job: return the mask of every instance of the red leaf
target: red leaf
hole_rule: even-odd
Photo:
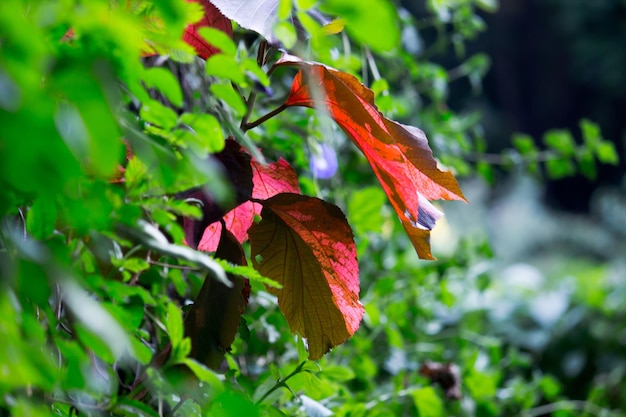
[[[187,0],[201,3],[205,12],[203,17],[200,21],[185,28],[182,39],[196,50],[197,55],[205,59],[220,52],[219,49],[212,46],[198,33],[198,29],[202,27],[211,27],[222,31],[232,38],[233,34],[231,21],[220,12],[212,3],[207,0]]]
[[[252,199],[265,200],[277,194],[287,192],[299,194],[300,192],[297,175],[295,171],[288,162],[281,158],[277,162],[267,165],[262,164],[255,160],[251,161],[253,186],[252,193]],[[223,219],[228,230],[242,243],[248,239],[248,229],[252,226],[255,215],[261,215],[261,205],[247,201],[226,214]],[[216,250],[222,226],[218,220],[207,227],[198,247],[202,251],[212,252]]]
[[[466,201],[452,173],[439,170],[424,133],[415,127],[402,125],[386,118],[380,113],[374,103],[374,94],[351,75],[328,68],[320,64],[302,61],[294,57],[286,56],[280,59],[281,64],[300,66],[300,70],[295,77],[286,106],[324,107],[367,158],[420,257],[432,260],[429,242],[430,231],[442,213],[428,201],[434,199],[461,200]]]
[[[282,289],[268,288],[269,292],[277,295],[280,308],[293,332],[297,332],[308,340],[310,359],[317,359],[334,347],[342,343],[357,330],[363,315],[363,308],[359,301],[358,265],[352,232],[342,212],[335,206],[317,198],[283,192],[265,201],[261,214],[262,220],[250,228],[251,255],[254,267],[263,275],[276,281],[282,285]]]
[[[270,198],[279,193],[293,193],[300,194],[299,184],[297,175],[295,171],[287,161],[281,158],[277,162],[266,165],[264,165],[254,160],[252,162],[254,187],[252,193],[253,198],[262,200]]]
[[[214,369],[218,368],[224,357],[224,353],[228,351],[235,338],[239,325],[241,315],[247,305],[250,289],[249,280],[239,276],[227,274],[233,285],[229,288],[211,277],[207,277],[194,303],[185,319],[184,325],[186,337],[190,337],[192,345],[190,356]],[[244,253],[238,242],[227,230],[221,236],[220,242],[215,256],[237,265],[247,265]]]

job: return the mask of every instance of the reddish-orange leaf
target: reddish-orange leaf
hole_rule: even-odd
[[[198,56],[206,59],[210,56],[220,52],[218,49],[212,46],[198,33],[198,29],[202,27],[211,27],[222,31],[232,38],[232,22],[222,14],[212,3],[207,0],[187,0],[201,3],[205,12],[203,17],[199,22],[187,26],[183,35],[183,40],[194,47]]]
[[[402,125],[386,118],[380,113],[374,103],[374,94],[351,75],[328,68],[320,64],[302,61],[295,57],[284,56],[279,63],[299,66],[300,70],[295,77],[286,106],[323,107],[329,113],[367,158],[420,257],[432,260],[429,242],[430,231],[441,214],[428,200],[441,199],[466,201],[452,173],[441,171],[438,167],[424,133],[415,127]]]
[[[296,173],[292,166],[285,160],[281,158],[278,161],[267,165],[264,165],[255,160],[251,161],[253,172],[253,186],[252,197],[261,200],[267,199],[279,193],[300,193],[298,178]]]
[[[310,359],[318,359],[332,348],[342,343],[357,330],[363,315],[363,308],[359,301],[358,265],[352,232],[342,212],[335,206],[317,198],[284,192],[264,201],[261,222],[253,225],[249,232],[253,265],[261,274],[282,284],[282,289],[268,288],[269,291],[277,295],[280,308],[292,330],[307,338]]]
[[[262,164],[255,160],[251,160],[253,186],[252,193],[252,199],[265,200],[277,194],[286,192],[300,194],[300,190],[297,175],[295,171],[288,162],[281,158],[277,162],[266,165]],[[252,225],[255,216],[261,214],[261,205],[248,200],[226,214],[223,219],[228,230],[242,243],[248,239],[248,230]],[[209,225],[206,229],[198,247],[201,251],[214,252],[218,244],[222,227],[219,221]]]

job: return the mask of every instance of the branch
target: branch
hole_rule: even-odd
[[[283,103],[283,104],[261,117],[254,121],[249,123],[245,123],[242,121],[241,129],[245,132],[246,131],[254,128],[280,113],[286,109],[287,105]]]

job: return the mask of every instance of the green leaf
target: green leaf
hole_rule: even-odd
[[[345,366],[334,365],[325,366],[321,374],[320,375],[328,379],[340,382],[344,382],[349,381],[356,377],[355,371],[350,368]]]
[[[286,47],[284,48],[290,49],[294,47],[297,41],[297,36],[294,26],[288,22],[284,21],[276,24],[274,28],[274,34],[279,41]]]
[[[176,77],[172,73],[171,71],[161,67],[154,67],[146,69],[143,75],[143,80],[148,88],[155,88],[162,92],[165,97],[176,107],[182,107],[183,103],[183,94],[179,83]]]
[[[348,216],[351,224],[355,229],[358,235],[368,232],[373,232],[380,233],[383,222],[382,209],[387,200],[383,191],[378,187],[370,187],[355,191],[350,196],[348,203]]]
[[[291,14],[292,4],[292,0],[279,0],[278,13],[278,18],[281,19],[285,19]]]
[[[168,131],[172,129],[176,126],[178,118],[174,111],[154,99],[142,104],[140,111],[140,116],[144,121]]]
[[[166,328],[169,335],[173,350],[180,344],[183,338],[183,324],[182,313],[180,309],[173,303],[169,302],[167,306]]]
[[[580,172],[585,176],[590,179],[595,179],[597,174],[596,165],[592,149],[584,147],[584,148],[578,150],[577,155],[577,159]]]
[[[241,64],[242,67],[247,74],[247,76],[253,78],[253,80],[258,81],[261,85],[265,86],[269,86],[270,82],[269,78],[265,72],[257,63],[254,59],[249,58],[242,61]]]
[[[219,281],[228,287],[232,286],[231,282],[227,277],[224,271],[216,261],[204,254],[188,247],[169,243],[166,237],[154,226],[142,220],[139,220],[136,228],[125,225],[119,225],[118,229],[123,234],[138,240],[151,249],[174,258],[181,258],[185,260],[201,266],[210,272],[210,277]]]
[[[131,351],[129,336],[120,325],[102,305],[91,297],[88,293],[72,281],[63,281],[61,285],[67,305],[79,322],[76,325],[79,338],[104,360],[108,363],[112,363]]]
[[[125,185],[128,190],[134,190],[138,189],[143,182],[147,179],[148,175],[148,170],[145,164],[144,165],[138,157],[134,156],[127,162],[125,173],[124,172]]]
[[[513,143],[521,155],[526,155],[536,153],[536,147],[534,141],[532,137],[528,135],[519,133],[515,133],[512,138]]]
[[[204,365],[191,358],[184,359],[184,364],[188,366],[192,371],[196,375],[200,381],[208,383],[212,387],[219,392],[224,392],[224,386],[222,380],[218,377],[216,373]]]
[[[477,6],[482,9],[488,12],[493,12],[497,11],[498,7],[499,4],[497,0],[475,0]]]
[[[50,237],[54,231],[57,215],[57,210],[56,201],[42,196],[34,202],[28,211],[26,219],[26,226],[29,233],[34,237],[38,239],[44,239]]]
[[[495,178],[494,171],[491,165],[487,163],[483,162],[478,162],[476,166],[477,171],[483,178],[488,184],[493,185],[495,181]]]
[[[478,399],[492,399],[496,394],[498,382],[498,376],[495,374],[482,373],[478,371],[474,370],[464,377],[464,384],[470,392],[473,398]]]
[[[189,146],[194,149],[197,155],[204,158],[209,153],[216,153],[222,151],[225,146],[225,139],[223,131],[216,117],[210,114],[190,113],[184,113],[178,121],[190,127],[193,131],[192,133],[182,129],[177,131],[186,133],[183,138],[187,140]]]
[[[400,31],[395,7],[390,1],[384,0],[363,0],[359,1],[345,0],[328,0],[322,3],[321,10],[328,13],[338,16],[346,20],[346,31],[357,41],[369,46],[373,51],[381,53],[388,52],[396,48],[400,40]]]
[[[108,66],[97,66],[88,61],[82,60],[60,67],[60,71],[50,80],[61,95],[67,97],[68,102],[59,106],[54,116],[55,124],[60,134],[79,160],[102,177],[108,177],[113,174],[122,155],[123,148],[117,123],[108,101],[114,106],[113,98],[105,93],[118,89]],[[89,70],[98,67],[99,71]]]
[[[591,149],[595,149],[598,143],[602,140],[601,133],[599,125],[590,121],[586,119],[581,119],[579,123],[580,129],[582,133],[583,139],[586,145]]]
[[[116,358],[109,346],[98,336],[81,324],[75,325],[75,331],[81,343],[85,345],[90,350],[99,358],[106,363],[111,364],[115,362]]]
[[[543,138],[544,143],[551,148],[560,152],[566,156],[573,156],[575,152],[575,145],[574,140],[570,132],[566,130],[551,130],[546,132]]]
[[[576,170],[574,164],[568,159],[551,159],[546,161],[546,166],[548,177],[552,179],[559,179],[567,177],[575,174]]]
[[[219,49],[222,54],[233,57],[236,55],[237,49],[235,44],[231,38],[224,32],[220,30],[210,27],[203,27],[198,29],[198,33],[211,45]]]
[[[276,281],[266,277],[260,274],[257,270],[250,266],[246,266],[234,265],[226,261],[219,259],[215,259],[215,262],[219,264],[223,268],[225,272],[247,278],[251,281],[261,283],[269,287],[278,289],[282,288],[282,285]]]
[[[210,407],[205,415],[209,416],[224,417],[244,416],[249,417],[257,417],[260,415],[259,410],[248,398],[241,393],[233,390],[226,390],[215,398]]]
[[[238,94],[230,84],[212,84],[210,87],[210,91],[218,98],[222,100],[232,108],[236,112],[238,116],[242,117],[246,111],[246,106],[244,102],[242,97]]]
[[[130,339],[132,347],[132,352],[133,356],[137,359],[137,361],[143,365],[147,365],[152,361],[153,353],[151,349],[142,342],[136,337],[133,337]]]
[[[205,64],[205,71],[207,75],[230,80],[234,83],[243,86],[247,86],[247,81],[245,76],[239,63],[233,56],[222,54],[217,54],[209,57]]]
[[[597,145],[595,151],[597,157],[600,162],[615,165],[617,165],[619,161],[619,157],[615,149],[614,144],[608,141],[600,141]]]
[[[115,414],[121,414],[125,416],[131,416],[160,417],[160,415],[151,407],[139,401],[133,400],[126,397],[120,397],[115,408]]]
[[[553,377],[549,375],[546,375],[541,378],[539,385],[544,397],[549,401],[555,401],[557,397],[561,391],[561,386],[558,380]]]
[[[149,269],[150,265],[145,259],[139,258],[130,258],[123,261],[121,268],[129,271],[133,273],[137,273]]]
[[[414,404],[418,412],[419,417],[440,417],[444,416],[444,409],[442,400],[438,396],[436,391],[431,387],[422,387],[411,392],[411,396],[413,399]]]

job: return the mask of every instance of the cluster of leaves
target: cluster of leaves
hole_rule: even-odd
[[[1,327],[3,339],[16,341],[3,347],[3,400],[13,413],[42,412],[49,406],[57,412],[151,412],[150,403],[159,410],[173,405],[191,374],[204,384],[193,405],[209,409],[225,385],[206,366],[217,368],[233,341],[250,292],[249,280],[267,285],[268,292],[274,294],[291,330],[308,340],[308,357],[315,360],[356,332],[362,317],[355,246],[349,225],[338,207],[300,193],[296,173],[284,160],[266,166],[262,155],[245,133],[290,106],[312,107],[330,115],[355,143],[371,164],[420,257],[431,258],[428,233],[441,213],[428,201],[435,198],[464,199],[451,173],[439,171],[422,131],[387,120],[374,105],[374,94],[351,75],[285,54],[268,68],[270,74],[278,65],[299,67],[285,103],[254,122],[249,121],[259,89],[268,93],[269,78],[262,68],[271,58],[266,41],[258,42],[258,60],[251,60],[232,40],[231,22],[212,3],[146,2],[75,4],[23,4],[17,1],[3,4],[2,113],[3,130],[2,187],[7,190],[2,199],[3,310],[10,321]],[[272,39],[277,2],[259,2],[269,10],[250,19],[240,3],[216,2],[235,21]],[[145,68],[140,58],[157,54],[173,62],[172,67],[186,74],[202,69],[209,97],[198,87],[192,89],[158,64]],[[362,31],[363,22],[371,23],[372,9],[361,8],[347,32],[381,50],[390,45]],[[383,4],[386,27],[395,17],[392,4]],[[250,268],[242,244],[247,240],[254,269]],[[195,299],[184,320],[180,304]],[[302,20],[313,13],[308,5],[297,15]],[[191,248],[214,251],[217,260]],[[323,23],[309,19],[308,31]],[[224,134],[229,131],[247,150]],[[340,3],[324,11],[342,11]],[[28,141],[18,139],[25,129]]]
[[[507,169],[522,166],[524,171],[540,177],[544,174],[548,179],[556,180],[572,176],[579,173],[593,181],[597,174],[597,163],[603,164],[618,165],[619,159],[613,142],[603,139],[598,125],[586,119],[581,119],[580,124],[582,143],[577,145],[574,135],[569,130],[561,129],[553,129],[545,132],[542,139],[544,149],[540,149],[533,138],[526,134],[514,134],[512,140],[514,148],[506,149],[500,154],[491,154],[485,152],[484,142],[477,142],[476,150],[467,154],[471,160],[476,162],[475,168],[488,183],[493,183],[495,178],[493,165],[501,166]]]
[[[428,18],[418,22],[386,1],[223,1],[33,2],[10,0],[0,4],[0,215],[0,308],[2,312],[0,358],[0,413],[19,415],[332,415],[507,415],[547,402],[566,401],[555,378],[531,369],[529,355],[502,338],[485,336],[488,312],[481,309],[454,309],[470,291],[484,291],[490,279],[478,266],[490,261],[489,246],[468,242],[454,257],[425,265],[416,258],[432,258],[428,235],[440,213],[429,199],[464,199],[451,173],[439,171],[428,146],[445,162],[466,175],[473,169],[462,159],[482,137],[477,114],[455,114],[446,103],[450,83],[464,77],[478,90],[489,61],[483,54],[464,58],[464,43],[485,27],[476,9],[494,10],[491,0],[428,1]],[[450,70],[430,59],[451,43],[462,62]],[[588,135],[600,160],[608,159],[606,146],[588,125]],[[434,29],[438,39],[430,49],[421,49],[423,35]],[[392,121],[391,117],[421,126],[429,132],[430,144],[420,130]],[[292,54],[278,53],[277,45],[285,46]],[[351,336],[347,343],[322,356]]]

